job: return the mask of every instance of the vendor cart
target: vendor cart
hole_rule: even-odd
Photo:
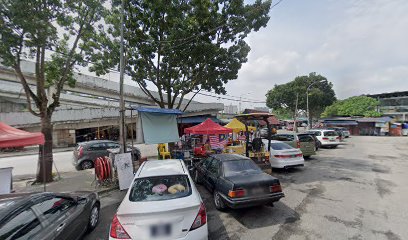
[[[272,126],[268,119],[274,116],[273,114],[265,113],[253,113],[249,114],[236,115],[236,118],[240,121],[245,124],[246,129],[245,133],[246,137],[245,146],[245,155],[250,158],[260,167],[267,173],[271,173],[272,169],[269,161],[270,155],[271,144],[272,130]],[[261,138],[254,138],[251,143],[250,141],[248,128],[250,127],[250,123],[258,123],[261,121],[265,122],[268,129],[267,146],[265,146]]]

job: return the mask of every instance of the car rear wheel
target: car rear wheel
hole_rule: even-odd
[[[219,210],[222,211],[226,209],[225,203],[224,203],[222,198],[220,194],[218,193],[220,192],[214,191],[213,195],[215,207]]]
[[[93,164],[92,161],[86,160],[87,161],[83,161],[80,165],[82,170],[89,169],[93,168]]]
[[[99,213],[100,207],[99,209],[99,204],[94,204],[91,210],[91,211],[88,224],[88,231],[92,231],[97,225],[99,221]]]

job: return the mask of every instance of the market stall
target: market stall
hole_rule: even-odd
[[[214,152],[223,151],[224,147],[227,143],[228,139],[227,140],[227,135],[233,132],[233,130],[229,128],[224,127],[214,122],[210,119],[208,119],[203,122],[195,126],[185,129],[184,132],[185,134],[196,135],[202,135],[198,144],[194,144],[193,149],[194,147],[194,156],[204,156],[209,153]]]
[[[245,154],[246,131],[253,133],[257,130],[256,127],[252,126],[248,126],[248,130],[245,125],[237,119],[233,118],[231,122],[224,126],[233,130],[232,139],[232,140],[228,145],[225,150],[226,153]]]
[[[4,123],[0,122],[0,148],[8,148],[21,147],[35,145],[43,145],[45,141],[44,135],[41,133],[33,133],[14,128]],[[7,168],[0,168],[0,194],[10,193],[12,188],[12,168],[11,167]],[[45,191],[45,184],[44,189]]]

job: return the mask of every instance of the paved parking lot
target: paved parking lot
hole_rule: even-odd
[[[374,137],[353,137],[347,140],[348,144],[335,149],[324,149],[318,152],[317,156],[307,161],[305,167],[286,171],[274,171],[273,175],[279,178],[283,186],[286,197],[272,207],[265,206],[222,212],[215,210],[211,194],[199,185],[199,189],[207,208],[210,239],[349,239],[408,239],[408,233],[408,180],[407,176],[408,168],[408,138]],[[111,219],[124,193],[120,192],[112,192],[102,198],[103,209],[101,222],[95,232],[85,238],[87,239],[106,239]]]

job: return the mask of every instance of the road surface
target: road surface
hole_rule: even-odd
[[[34,155],[29,155],[13,157],[8,157],[0,158],[0,168],[7,167],[13,167],[13,178],[18,179],[22,177],[30,177],[35,175],[37,171],[38,158],[38,154],[32,154]],[[54,158],[54,163],[55,163],[53,172],[57,168],[59,172],[67,172],[76,171],[72,163],[72,151],[68,151],[66,152],[59,152],[53,154]]]
[[[323,149],[314,157],[307,161],[304,168],[292,169],[288,171],[274,171],[273,175],[280,179],[286,196],[273,207],[264,206],[220,212],[215,209],[211,193],[202,186],[198,187],[207,209],[209,229],[209,239],[220,240],[229,239],[272,240],[343,239],[356,239],[397,240],[408,239],[408,209],[406,205],[408,201],[408,180],[406,176],[408,171],[408,138],[388,137],[353,137],[348,140],[348,145],[342,146],[336,149]],[[102,203],[101,220],[94,232],[84,238],[86,240],[107,239],[112,218],[125,192],[116,191],[101,199]]]

